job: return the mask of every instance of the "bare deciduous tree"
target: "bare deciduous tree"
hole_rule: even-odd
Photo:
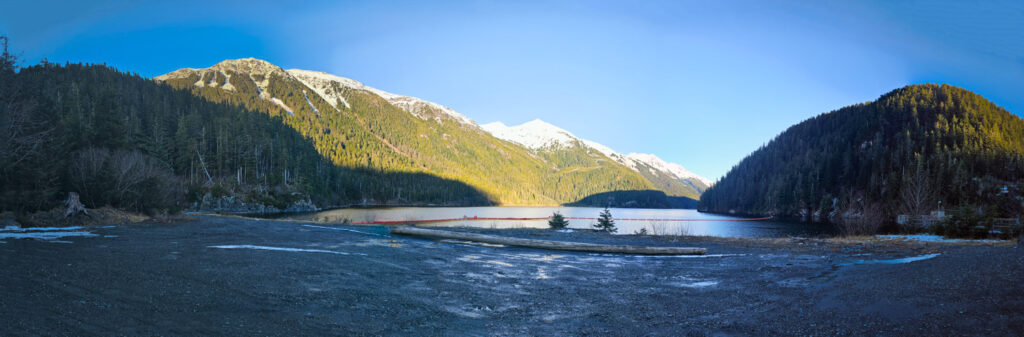
[[[840,199],[837,215],[833,220],[837,226],[840,235],[845,236],[872,235],[877,233],[885,219],[885,213],[880,204],[867,202],[865,198],[859,193],[851,191],[847,191]]]
[[[916,216],[926,214],[931,210],[935,203],[935,193],[928,175],[922,168],[916,168],[904,175],[903,183],[900,192],[901,211],[905,214]]]

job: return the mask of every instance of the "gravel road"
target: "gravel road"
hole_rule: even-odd
[[[710,336],[783,335],[1024,335],[1024,248],[1015,246],[912,244],[868,245],[823,243],[819,240],[724,240],[708,238],[669,239],[535,230],[471,230],[475,232],[553,240],[707,247],[708,255],[701,257],[655,257],[580,253],[477,245],[389,235],[381,228],[200,216],[196,221],[87,228],[95,236],[72,236],[55,241],[9,238],[0,241],[0,335],[131,335],[191,336],[200,335],[283,336],[314,335],[534,335]]]

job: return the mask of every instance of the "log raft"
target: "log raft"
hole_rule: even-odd
[[[458,232],[403,226],[390,228],[392,234],[472,241],[485,243],[544,249],[574,251],[586,252],[632,254],[645,255],[706,255],[706,248],[680,247],[666,247],[598,244],[557,241],[504,237],[474,233]]]

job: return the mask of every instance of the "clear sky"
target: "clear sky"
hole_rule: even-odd
[[[447,105],[482,124],[498,120],[513,125],[539,118],[622,152],[652,153],[715,180],[745,156],[796,122],[847,105],[876,99],[879,95],[910,83],[943,82],[973,90],[1018,115],[1024,114],[1024,1],[764,1],[469,1],[265,2],[167,1],[30,1],[5,1],[0,7],[0,34],[6,34],[29,65],[41,60],[102,63],[153,77],[183,67],[207,67],[227,58],[258,57],[284,67],[325,71],[392,92],[419,97]]]

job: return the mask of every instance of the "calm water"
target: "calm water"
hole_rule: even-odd
[[[664,235],[697,235],[727,237],[764,237],[813,236],[831,233],[828,226],[817,224],[806,224],[777,221],[720,221],[737,218],[725,216],[700,213],[695,210],[669,209],[624,209],[612,208],[611,212],[614,219],[690,219],[698,221],[616,220],[618,234],[632,234],[645,227],[649,234]],[[291,219],[329,223],[382,221],[402,221],[462,218],[524,218],[547,217],[556,211],[567,217],[581,217],[596,218],[603,209],[579,207],[397,207],[393,208],[340,209],[286,217]],[[446,227],[523,228],[547,228],[547,220],[463,220],[425,224],[421,226]],[[571,228],[590,228],[597,220],[569,220]]]

